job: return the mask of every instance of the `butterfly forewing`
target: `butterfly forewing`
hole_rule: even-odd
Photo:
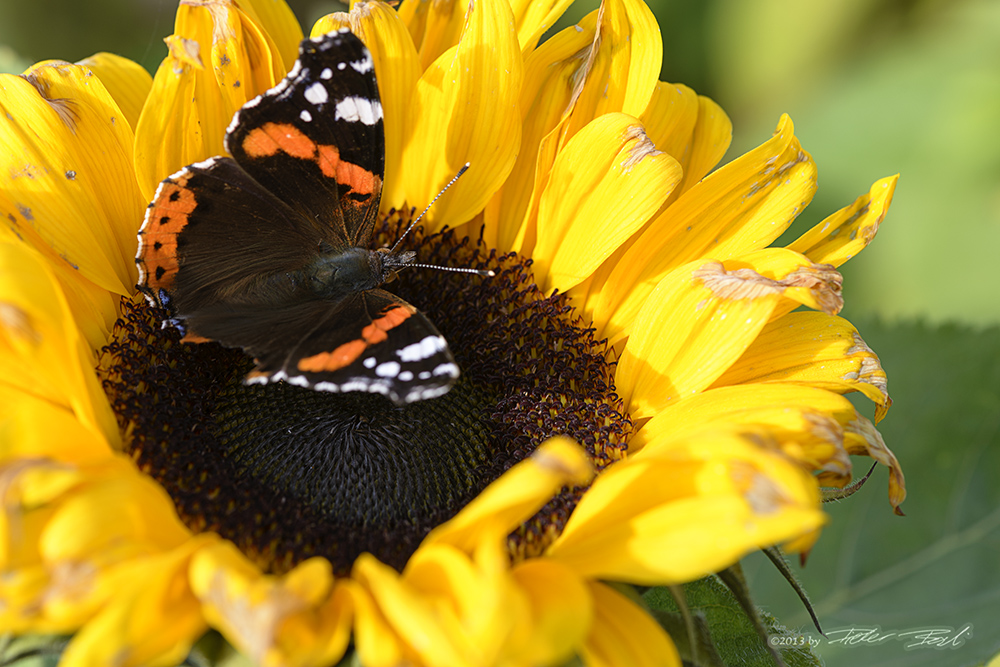
[[[354,246],[368,244],[376,217],[384,172],[384,132],[382,112],[372,57],[367,49],[353,34],[344,32],[303,40],[297,64],[280,84],[247,104],[237,113],[227,133],[226,148],[254,179],[335,236],[331,241]]]
[[[322,236],[308,221],[251,178],[231,158],[213,158],[184,168],[161,183],[140,230],[137,260],[140,271],[140,289],[174,316],[185,316],[202,308],[236,299],[259,308],[289,299],[294,287],[288,277],[308,263]],[[212,337],[209,332],[199,333],[203,337]]]

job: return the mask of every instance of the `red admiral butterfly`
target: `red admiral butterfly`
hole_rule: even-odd
[[[235,115],[224,140],[231,157],[216,157],[186,167],[161,182],[138,234],[139,287],[151,304],[164,308],[186,342],[216,341],[227,347],[239,347],[254,357],[257,367],[245,379],[249,384],[276,381],[333,392],[365,391],[383,394],[399,405],[447,393],[460,373],[444,338],[423,314],[400,298],[378,287],[414,260],[414,253],[369,249],[378,213],[384,169],[383,117],[371,54],[356,36],[344,30],[301,42],[298,60],[283,82],[244,105]]]

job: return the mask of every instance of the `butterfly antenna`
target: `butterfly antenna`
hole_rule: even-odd
[[[482,270],[460,267],[451,267],[427,264],[409,263],[405,267],[436,269],[437,270],[455,272],[470,273],[485,277],[491,277],[496,275],[494,271],[490,270]]]
[[[415,218],[399,238],[394,245],[390,248],[389,253],[392,254],[401,242],[410,231],[424,216],[439,198],[467,171],[470,166],[468,161],[447,184],[442,189],[433,199],[423,211],[420,215]]]

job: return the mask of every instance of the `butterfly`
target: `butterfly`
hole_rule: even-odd
[[[369,248],[377,218],[384,171],[383,116],[371,53],[353,33],[343,30],[301,41],[297,63],[278,85],[248,102],[235,114],[225,136],[225,149],[232,157],[216,157],[187,166],[161,182],[138,233],[138,287],[150,303],[169,313],[164,325],[179,328],[185,342],[213,342],[241,348],[257,362],[246,383],[284,382],[327,392],[378,392],[399,405],[444,395],[460,374],[446,340],[422,312],[380,286],[414,261],[414,253]]]

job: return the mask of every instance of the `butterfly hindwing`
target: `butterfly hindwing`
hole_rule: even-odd
[[[334,392],[363,391],[383,394],[398,404],[431,398],[445,393],[458,377],[459,371],[445,340],[431,322],[411,305],[398,297],[381,289],[373,289],[352,294],[335,307],[322,312],[322,306],[316,306],[313,312],[300,311],[292,318],[289,313],[273,313],[270,318],[273,332],[279,341],[284,338],[281,329],[287,327],[290,333],[307,326],[312,329],[291,349],[278,345],[246,348],[255,356],[258,368],[248,379],[249,383],[283,380],[293,384]]]
[[[382,112],[372,57],[362,43],[350,32],[339,32],[302,41],[298,60],[284,81],[238,110],[226,135],[226,149],[255,180],[331,233],[332,239],[351,246],[368,246],[377,213],[384,172],[384,132]]]

